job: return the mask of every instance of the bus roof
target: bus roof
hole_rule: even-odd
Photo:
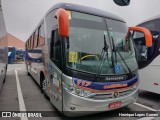
[[[125,23],[124,19],[114,14],[104,11],[99,9],[86,6],[82,5],[67,3],[59,3],[57,4],[56,4],[49,9],[49,10],[45,15],[40,21],[39,23],[35,28],[33,31],[36,31],[34,30],[38,28],[37,27],[40,25],[44,18],[45,17],[52,11],[59,8],[63,8],[67,10],[71,10],[84,13],[98,16],[103,17],[104,17],[118,21],[124,22]],[[28,39],[26,40],[28,40],[33,33],[32,31],[31,35],[29,35]]]
[[[48,12],[47,14],[53,10],[55,10],[53,9],[63,8],[67,10],[71,10],[84,13],[89,14],[90,14],[98,16],[105,17],[111,19],[117,20],[118,21],[125,22],[124,19],[123,19],[120,17],[111,13],[104,11],[99,9],[86,6],[76,4],[66,3],[59,3],[57,4],[52,7],[51,8]]]
[[[160,19],[160,15],[155,15],[157,16],[154,16],[145,20],[142,22],[137,25],[140,25],[147,22],[158,19]]]

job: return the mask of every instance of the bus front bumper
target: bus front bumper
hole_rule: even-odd
[[[81,97],[70,93],[65,89],[63,89],[63,114],[66,116],[72,117],[88,115],[90,114],[104,112],[104,111],[108,111],[120,108],[128,105],[136,101],[138,97],[138,87],[132,94],[122,97],[118,98],[102,100],[96,100],[88,98]],[[109,108],[109,105],[117,102],[121,102],[121,105],[119,107],[115,108]]]

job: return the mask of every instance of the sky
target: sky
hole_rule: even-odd
[[[126,21],[129,26],[134,26],[138,24],[151,17],[155,16],[160,15],[160,0],[131,0],[131,4],[128,6],[123,7],[115,5],[113,1],[114,0],[2,0],[2,6],[7,29],[8,33],[9,33],[15,36],[23,41],[26,41],[31,33],[32,33],[35,27],[43,17],[48,10],[55,4],[61,2],[74,3],[92,7],[100,9],[117,15],[121,17]]]

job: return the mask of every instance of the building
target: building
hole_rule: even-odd
[[[8,33],[7,35],[8,39],[8,46],[13,46],[20,49],[25,49],[25,43],[21,40],[12,35]]]

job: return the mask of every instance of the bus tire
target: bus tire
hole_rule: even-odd
[[[27,70],[27,75],[30,76],[31,76],[29,72]]]
[[[49,96],[47,94],[44,89],[45,88],[43,87],[48,87],[43,85],[46,85],[45,77],[43,73],[41,71],[40,76],[40,85],[41,93],[43,93],[44,97],[49,100]],[[48,88],[46,88],[46,89],[47,89]]]
[[[27,71],[27,75],[30,76],[31,76],[31,75],[28,70],[28,66],[26,66]]]

